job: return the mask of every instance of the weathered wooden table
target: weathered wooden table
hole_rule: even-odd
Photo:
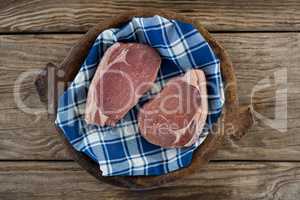
[[[1,0],[0,6],[0,199],[136,199],[221,199],[300,199],[300,52],[300,0],[260,1],[238,1],[224,0],[212,2],[206,1],[165,1],[161,0],[151,1],[120,0],[116,1],[104,0],[72,0],[63,1],[57,0]],[[88,28],[123,11],[144,7],[151,9],[162,8],[172,10],[201,21],[226,48],[232,59],[238,79],[238,91],[241,104],[247,104],[252,101],[254,110],[273,120],[283,131],[278,130],[264,120],[260,120],[241,141],[235,142],[228,140],[220,150],[215,158],[208,166],[197,173],[178,182],[166,185],[160,189],[144,192],[132,192],[110,186],[99,182],[84,171],[70,158],[63,146],[63,142],[47,119],[45,112],[40,112],[43,107],[38,98],[33,83],[34,71],[42,68],[49,62],[59,64],[72,46]],[[252,94],[253,88],[260,88],[267,83],[268,87]],[[287,106],[287,120],[284,112]],[[283,129],[286,121],[287,129]],[[35,114],[28,113],[36,110]]]

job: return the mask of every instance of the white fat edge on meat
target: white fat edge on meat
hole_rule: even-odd
[[[90,87],[94,89],[90,92],[89,90],[89,98],[93,99],[95,103],[96,101],[96,92],[94,91],[97,87],[93,87],[102,76],[108,71],[111,66],[119,62],[123,62],[127,65],[129,64],[126,59],[129,50],[128,48],[135,44],[129,44],[124,50],[123,48],[120,54],[116,56],[116,59],[113,59],[113,62],[109,63],[108,62],[113,51],[121,46],[121,45],[122,44],[117,42],[109,48],[107,49],[103,57],[105,59],[101,59],[101,60],[97,68],[98,69],[95,74],[94,77],[100,77],[95,79],[93,79],[91,84]],[[103,113],[101,109],[96,107],[96,105],[92,104],[93,105],[90,104],[86,109],[87,113],[85,114],[91,117],[95,116],[97,111],[99,111],[100,123],[101,126],[105,125],[105,123],[108,119],[109,117]],[[87,117],[87,121],[89,122],[93,121],[91,118]],[[105,54],[107,55],[108,54],[110,56],[105,57]]]
[[[193,121],[200,122],[202,123],[196,123],[196,128],[195,130],[196,134],[191,138],[189,142],[184,145],[186,147],[191,146],[201,133],[200,130],[204,128],[203,127],[205,123],[208,111],[207,110],[207,100],[206,81],[205,76],[203,72],[199,70],[191,70],[187,72],[186,73],[181,79],[182,80],[195,87],[200,91],[201,99],[201,105],[194,116],[187,125],[187,126],[181,129],[174,131],[176,132],[175,136],[176,136],[174,143],[175,144],[179,141],[183,134],[185,134],[186,130],[189,128]]]
[[[197,116],[197,118],[192,120],[196,120],[196,122],[202,122],[200,123],[196,123],[197,126],[195,131],[196,133],[192,139],[186,144],[184,145],[185,147],[190,146],[191,146],[200,135],[205,124],[208,112],[207,90],[206,85],[206,80],[204,72],[200,70],[192,70],[195,74],[197,79],[198,87],[200,91],[201,99],[201,105],[199,108],[195,117]]]

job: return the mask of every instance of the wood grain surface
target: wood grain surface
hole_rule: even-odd
[[[247,162],[211,162],[203,169],[194,175],[173,183],[166,185],[159,189],[147,191],[134,192],[121,189],[99,182],[84,171],[75,162],[3,162],[0,166],[0,185],[0,199],[20,199],[24,200],[28,199],[32,200],[39,199],[70,199],[74,200],[89,199],[117,199],[140,200],[141,196],[145,199],[173,199],[177,200],[196,199],[201,199],[212,200],[219,199],[242,200],[240,199],[254,200],[267,199],[265,200],[294,199],[298,199],[300,192],[300,164],[288,162],[263,162],[259,163]]]
[[[2,0],[0,4],[0,32],[10,33],[23,32],[84,32],[97,23],[100,23],[107,19],[115,16],[121,12],[131,10],[136,8],[153,9],[168,9],[185,15],[200,21],[211,31],[300,31],[300,4],[299,0],[255,0],[249,1],[221,0],[217,1],[201,0],[141,0],[90,0],[86,1],[78,0]]]
[[[232,141],[228,139],[216,157],[217,160],[299,160],[300,142],[299,128],[300,107],[298,103],[300,99],[300,88],[298,64],[300,60],[299,50],[300,33],[217,33],[213,36],[223,44],[232,58],[235,67],[238,80],[238,91],[241,104],[248,104],[251,100],[251,90],[260,80],[273,77],[275,72],[282,69],[287,71],[288,85],[283,87],[287,88],[287,98],[288,110],[287,131],[282,133],[266,125],[261,121],[240,141]],[[37,70],[42,68],[49,62],[60,63],[74,42],[80,38],[81,34],[45,35],[37,35],[0,36],[0,57],[5,59],[0,60],[0,106],[1,113],[0,118],[0,144],[1,150],[0,159],[5,160],[15,159],[20,160],[70,160],[52,124],[50,124],[45,113],[33,115],[25,113],[14,101],[14,94],[18,94],[13,89],[18,76],[28,70]],[[278,86],[273,86],[254,94],[252,99],[255,103],[254,109],[258,112],[272,118],[274,114],[274,107],[276,103],[275,92]],[[29,76],[20,84],[15,84],[21,88],[20,94],[25,104],[39,111],[45,111],[37,96],[33,83],[33,76]],[[284,99],[277,98],[277,104],[284,109]]]
[[[300,128],[299,124],[300,114],[300,73],[299,69],[300,57],[300,0],[255,0],[251,1],[233,0],[222,0],[216,1],[200,0],[65,0],[0,0],[0,200],[27,199],[139,199],[209,199],[229,199],[233,200],[248,199],[272,199],[296,200],[300,199]],[[165,186],[158,190],[139,192],[131,192],[100,183],[80,168],[69,156],[48,117],[43,106],[39,100],[33,82],[36,72],[44,67],[49,61],[57,65],[62,61],[73,44],[92,26],[115,16],[121,12],[137,8],[171,10],[195,19],[216,34],[212,34],[227,50],[234,64],[238,81],[238,91],[241,105],[254,102],[253,110],[274,119],[276,103],[280,114],[287,105],[287,124],[280,127],[283,133],[258,120],[256,125],[240,142],[227,139],[215,158],[207,167],[193,175],[182,180]],[[277,73],[287,74],[287,85],[278,85],[274,78]],[[253,94],[253,88],[258,85],[262,85],[262,80],[269,81],[271,86]],[[20,95],[23,105],[15,103],[15,95]],[[32,73],[16,84],[25,72]],[[27,105],[37,114],[28,114]],[[278,121],[285,122],[285,116],[280,115]]]

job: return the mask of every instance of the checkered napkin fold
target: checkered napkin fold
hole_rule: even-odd
[[[69,87],[59,99],[57,117],[55,122],[75,149],[84,153],[98,163],[103,176],[115,176],[160,175],[186,167],[190,164],[194,150],[203,142],[208,134],[208,129],[217,119],[220,115],[224,102],[224,97],[222,81],[220,71],[220,63],[209,45],[198,31],[191,24],[187,24],[176,20],[171,20],[158,16],[144,18],[135,17],[130,21],[120,27],[108,29],[99,34],[74,80]],[[87,96],[88,89],[99,62],[105,51],[108,47],[117,42],[135,42],[147,44],[158,51],[162,59],[162,64],[155,83],[155,87],[148,92],[139,100],[138,105],[131,109],[122,120],[117,123],[116,127],[89,125],[84,120],[85,105]],[[139,107],[152,97],[157,94],[170,78],[183,74],[188,70],[194,68],[198,68],[203,70],[206,76],[207,83],[209,110],[206,126],[195,144],[189,147],[181,148],[163,148],[149,143],[140,135],[137,123],[137,116]]]

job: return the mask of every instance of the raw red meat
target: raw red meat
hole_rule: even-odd
[[[93,79],[89,88],[85,113],[85,119],[88,124],[109,125],[113,126],[137,103],[139,98],[147,91],[151,88],[157,76],[158,71],[160,67],[161,59],[158,53],[152,48],[146,45],[137,43],[120,43],[118,42],[111,46],[105,53],[96,71]]]
[[[138,122],[141,133],[145,139],[151,143],[164,147],[185,147],[193,145],[201,133],[206,120],[208,109],[207,101],[206,82],[204,73],[200,70],[190,70],[183,76],[171,79],[157,96],[152,100],[146,104],[144,106],[139,113]]]

